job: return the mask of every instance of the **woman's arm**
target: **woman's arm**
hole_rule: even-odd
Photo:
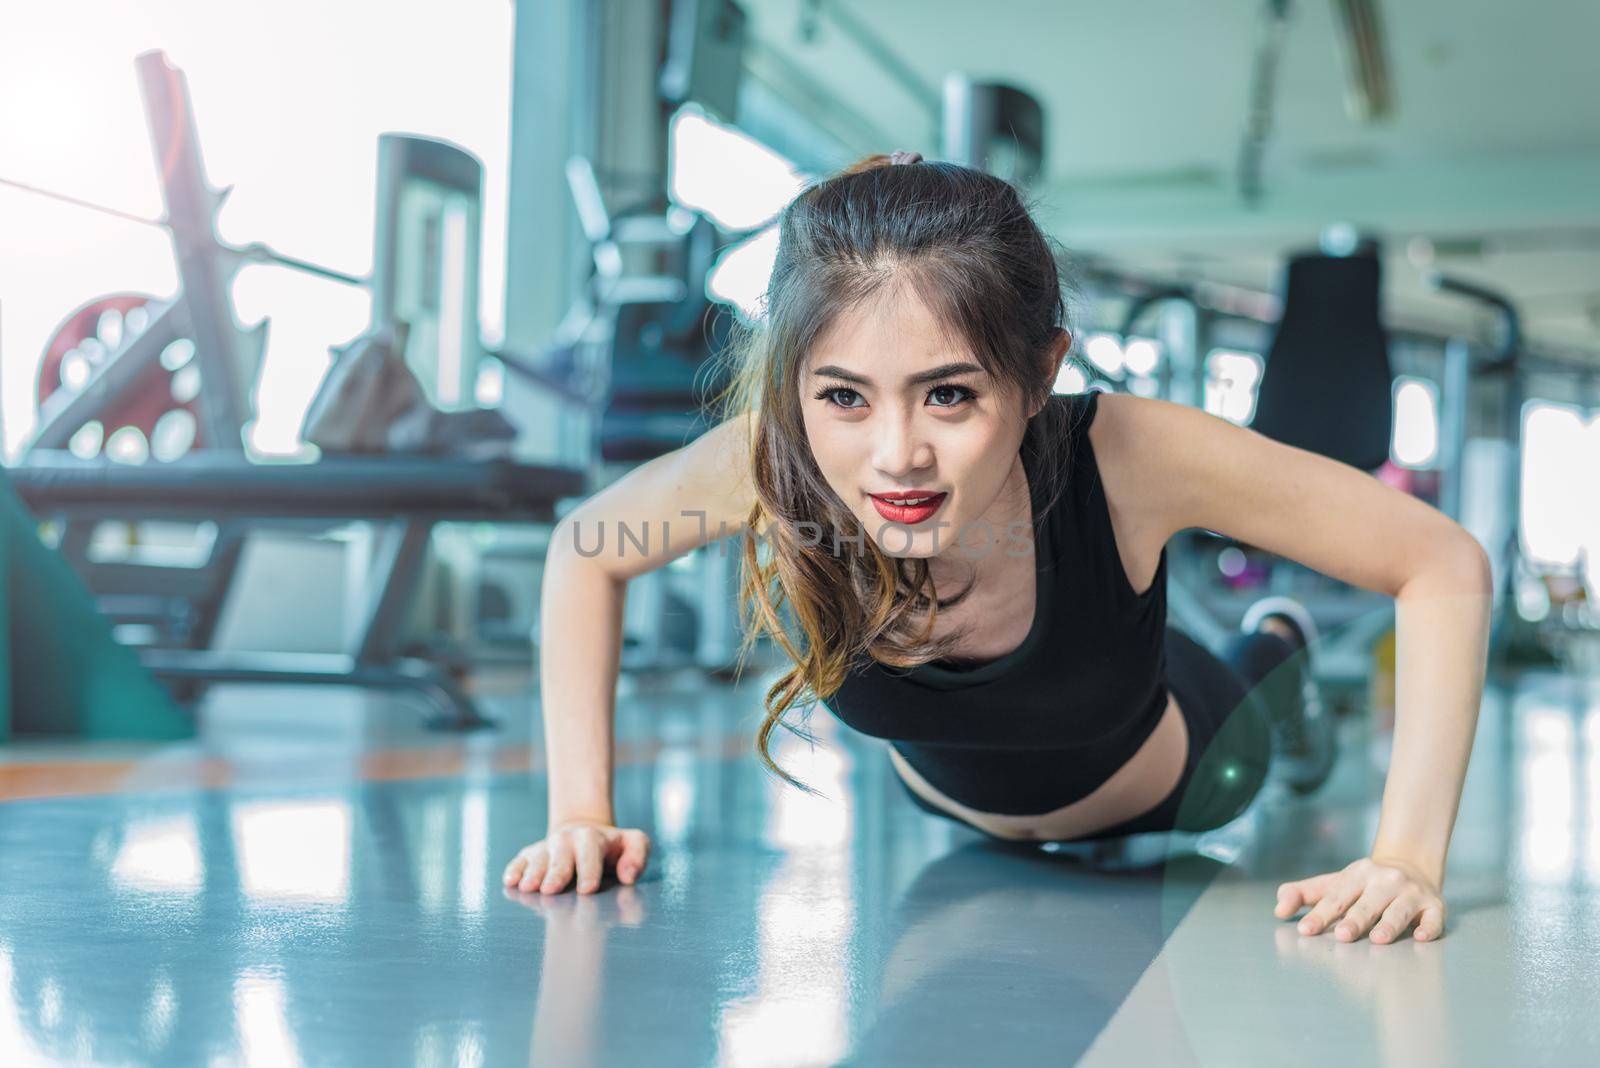
[[[543,713],[548,785],[548,827],[553,830],[564,822],[582,819],[613,825],[613,741],[615,684],[619,663],[626,581],[612,576],[601,563],[583,558],[572,546],[573,531],[565,523],[558,525],[546,561],[540,608],[540,700]]]
[[[688,445],[640,465],[572,511],[557,525],[546,561],[540,611],[540,688],[548,763],[550,827],[579,817],[612,822],[613,712],[622,636],[622,617],[627,581],[662,566],[713,539],[740,533],[755,499],[748,478],[748,417],[719,424]]]
[[[1383,941],[1397,937],[1412,918],[1420,917],[1417,937],[1437,936],[1444,920],[1440,894],[1448,848],[1468,764],[1485,677],[1491,593],[1489,560],[1472,535],[1433,507],[1343,463],[1280,443],[1194,408],[1135,397],[1101,397],[1101,411],[1114,413],[1102,431],[1108,448],[1136,456],[1142,478],[1121,480],[1137,497],[1127,505],[1166,535],[1191,527],[1214,530],[1288,558],[1347,583],[1396,597],[1398,662],[1396,734],[1377,838],[1370,858],[1343,871],[1286,885],[1295,902],[1318,905],[1301,929],[1315,934],[1341,914],[1354,938],[1382,919]]]
[[[749,478],[748,416],[724,422],[684,447],[640,465],[568,514],[556,527],[546,561],[540,608],[539,678],[549,792],[546,838],[523,849],[505,870],[505,884],[558,893],[575,873],[577,889],[589,893],[598,887],[604,862],[617,862],[619,875],[629,882],[636,878],[648,844],[641,831],[620,832],[613,826],[614,704],[622,638],[622,618],[627,582],[713,540],[741,532],[755,501]],[[570,823],[583,833],[559,834]]]
[[[1414,864],[1436,887],[1443,888],[1446,856],[1473,743],[1486,671],[1492,588],[1488,561],[1482,552],[1469,549],[1459,556],[1443,552],[1430,568],[1410,578],[1396,598],[1396,707],[1405,711],[1396,717],[1392,754],[1372,857]]]

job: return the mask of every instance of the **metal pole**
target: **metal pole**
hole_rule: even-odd
[[[1464,338],[1451,338],[1445,346],[1439,434],[1440,510],[1457,521],[1461,520],[1464,448],[1470,407],[1471,379],[1470,373],[1471,345]]]
[[[203,374],[205,401],[199,408],[207,447],[239,451],[244,449],[242,430],[251,415],[240,364],[238,325],[233,316],[229,287],[235,268],[218,246],[214,220],[222,198],[209,184],[203,168],[186,78],[159,50],[141,54],[136,61],[157,167],[198,364]]]

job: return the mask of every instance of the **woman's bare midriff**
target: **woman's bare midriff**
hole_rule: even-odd
[[[1175,788],[1184,770],[1189,741],[1186,723],[1176,699],[1172,696],[1155,730],[1131,759],[1088,796],[1055,810],[1035,815],[1012,815],[988,813],[969,808],[944,795],[917,773],[891,745],[889,751],[891,762],[908,787],[929,804],[973,826],[1001,838],[1021,840],[1051,840],[1068,839],[1094,833],[1152,810]]]

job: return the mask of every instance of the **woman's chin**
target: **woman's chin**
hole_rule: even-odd
[[[912,559],[931,559],[935,554],[930,549],[919,551],[915,546],[908,550],[898,546],[892,547],[880,545],[886,555],[895,558],[911,560]]]
[[[887,528],[881,537],[875,537],[874,541],[885,554],[892,557],[910,559],[935,557],[945,547],[937,543],[932,531],[911,533],[907,528]]]

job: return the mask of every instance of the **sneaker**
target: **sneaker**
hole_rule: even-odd
[[[1287,596],[1269,596],[1257,601],[1248,608],[1239,626],[1240,632],[1255,633],[1268,618],[1277,617],[1290,623],[1299,633],[1301,647],[1307,650],[1308,660],[1319,638],[1319,631],[1310,613],[1299,601]]]
[[[1319,632],[1309,612],[1297,600],[1275,595],[1252,604],[1241,622],[1241,629],[1247,633],[1258,632],[1266,619],[1275,618],[1288,622],[1298,635],[1301,684],[1299,701],[1278,702],[1272,724],[1273,772],[1296,794],[1307,795],[1321,787],[1330,775],[1337,755],[1335,724],[1322,701],[1315,679],[1313,657]]]

